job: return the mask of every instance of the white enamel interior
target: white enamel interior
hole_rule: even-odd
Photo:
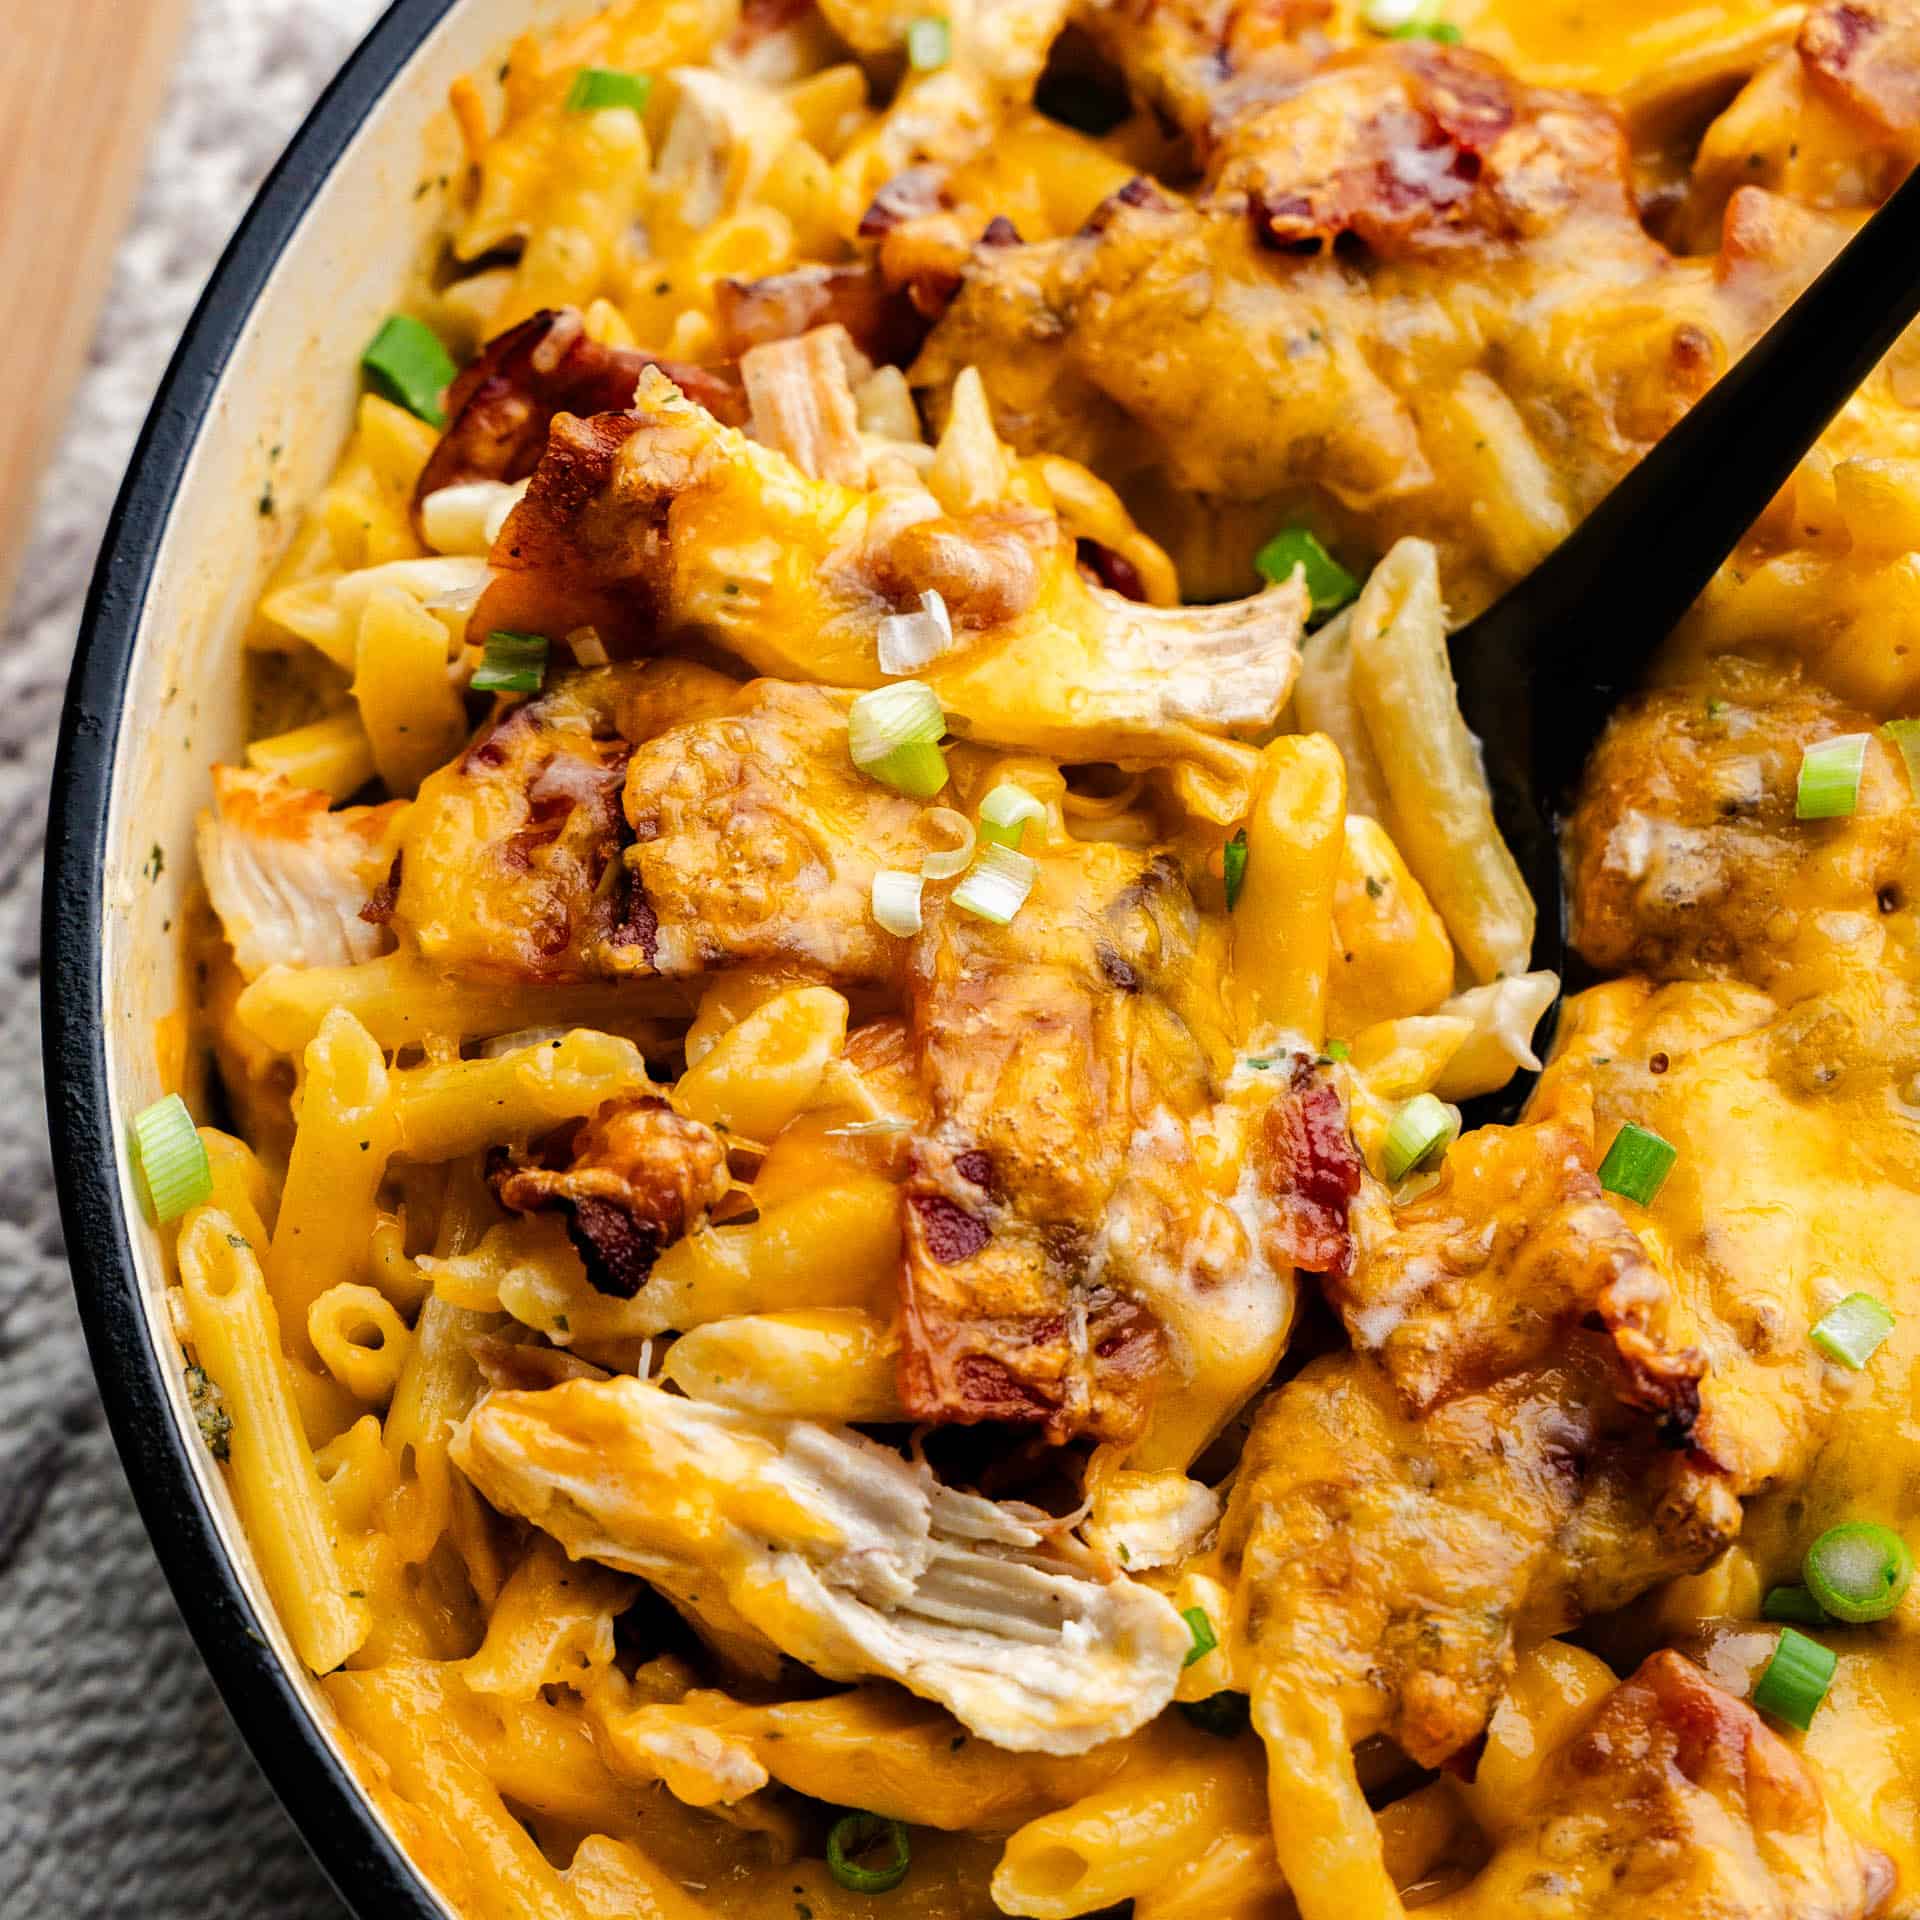
[[[231,1559],[318,1728],[331,1739],[330,1714],[275,1620],[222,1476],[197,1440],[164,1298],[170,1277],[162,1240],[142,1216],[125,1148],[129,1118],[161,1093],[158,1023],[186,1005],[179,918],[194,881],[194,816],[208,802],[210,765],[238,757],[243,741],[241,638],[250,607],[298,512],[323,484],[351,429],[360,350],[418,263],[443,204],[439,187],[417,195],[421,182],[458,177],[458,145],[444,101],[452,80],[500,55],[517,33],[594,12],[594,0],[457,0],[358,130],[347,152],[317,192],[249,317],[203,421],[162,534],[129,677],[113,776],[104,885],[104,1029],[123,1209],[136,1259],[148,1333],[171,1387],[173,1411]],[[258,505],[268,481],[289,511],[264,519]]]

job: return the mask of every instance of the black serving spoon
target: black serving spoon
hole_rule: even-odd
[[[1641,682],[1653,655],[1846,401],[1920,312],[1920,172],[1916,170],[1761,338],[1547,560],[1448,641],[1463,716],[1482,744],[1497,820],[1539,908],[1532,964],[1566,976],[1566,896],[1555,830],[1609,713]],[[1531,1089],[1533,1075],[1521,1075],[1506,1090],[1470,1105],[1469,1123],[1512,1120]]]

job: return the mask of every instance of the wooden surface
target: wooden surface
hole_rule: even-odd
[[[56,441],[95,325],[108,274],[139,180],[149,131],[165,92],[189,0],[0,0],[0,309],[7,345],[0,357],[0,612],[4,611],[47,456]]]

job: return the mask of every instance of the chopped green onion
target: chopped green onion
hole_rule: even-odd
[[[1387,1180],[1396,1183],[1441,1156],[1458,1132],[1458,1118],[1454,1111],[1429,1092],[1411,1098],[1394,1117],[1383,1148],[1383,1162]]]
[[[849,748],[854,763],[862,771],[912,798],[930,798],[947,784],[948,772],[938,743],[946,731],[946,717],[937,694],[923,682],[906,679],[859,695],[849,712]]]
[[[584,67],[576,76],[563,103],[567,112],[588,112],[611,108],[629,108],[637,114],[644,113],[650,98],[653,83],[651,75],[614,69]]]
[[[907,1829],[900,1821],[863,1812],[846,1815],[833,1826],[828,1837],[827,1861],[830,1874],[838,1885],[848,1890],[871,1894],[888,1892],[902,1884],[910,1867],[910,1845]],[[883,1840],[888,1843],[888,1858],[878,1867],[863,1866],[851,1856]]]
[[[1362,21],[1370,31],[1383,36],[1395,36],[1408,27],[1439,21],[1442,12],[1440,0],[1368,0],[1362,10]]]
[[[444,426],[446,418],[442,402],[445,391],[459,372],[439,337],[426,325],[410,315],[396,314],[386,319],[362,354],[362,366],[386,396],[437,428]]]
[[[1830,1624],[1829,1618],[1807,1587],[1800,1584],[1773,1588],[1764,1597],[1761,1610],[1762,1618],[1769,1621],[1819,1626]]]
[[[1423,39],[1446,45],[1460,45],[1465,37],[1458,26],[1442,20],[1412,22],[1396,30],[1391,37],[1398,40]]]
[[[1782,1630],[1774,1652],[1752,1693],[1753,1705],[1805,1731],[1829,1688],[1838,1660],[1830,1650],[1788,1626]]]
[[[1916,798],[1920,798],[1920,719],[1901,719],[1886,723],[1882,730],[1900,751],[1909,781],[1910,789]]]
[[[1183,1661],[1183,1670],[1217,1649],[1219,1642],[1208,1613],[1203,1608],[1196,1606],[1182,1610],[1182,1618],[1189,1628],[1192,1644]]]
[[[1849,1625],[1868,1624],[1885,1618],[1895,1610],[1911,1583],[1914,1571],[1913,1555],[1901,1535],[1887,1526],[1868,1522],[1850,1522],[1828,1529],[1813,1542],[1803,1560],[1803,1576],[1810,1594],[1831,1618]]]
[[[1855,1370],[1863,1369],[1873,1353],[1889,1336],[1897,1322],[1894,1314],[1882,1301],[1867,1292],[1858,1291],[1843,1298],[1811,1328],[1811,1340],[1829,1359]]]
[[[981,838],[991,843],[1019,850],[1027,823],[1046,819],[1046,809],[1043,803],[1024,789],[1011,783],[1001,783],[993,788],[982,801],[979,808],[979,830]]]
[[[1231,1738],[1245,1731],[1250,1721],[1250,1700],[1245,1693],[1222,1691],[1198,1700],[1177,1703],[1182,1714],[1197,1728],[1216,1737]]]
[[[982,849],[978,861],[951,894],[952,905],[977,917],[1002,926],[1009,924],[1029,896],[1037,874],[1037,864],[1029,857],[1004,846],[989,844]]]
[[[1244,885],[1248,856],[1247,836],[1244,828],[1237,831],[1223,848],[1223,868],[1227,909],[1231,912],[1235,909]]]
[[[1628,1122],[1619,1128],[1599,1169],[1599,1182],[1604,1190],[1629,1199],[1644,1207],[1651,1204],[1677,1160],[1677,1148],[1656,1133]]]
[[[1802,820],[1819,820],[1851,816],[1856,810],[1869,737],[1865,732],[1829,738],[1805,749],[1798,779],[1795,816]]]
[[[1331,1039],[1326,1043],[1325,1054],[1329,1060],[1336,1063],[1345,1063],[1351,1061],[1351,1046],[1341,1039]]]
[[[469,682],[473,691],[503,693],[536,693],[542,688],[550,643],[546,637],[495,629],[486,640],[482,661]]]
[[[139,1174],[150,1215],[157,1224],[168,1223],[212,1196],[212,1177],[207,1152],[188,1109],[179,1094],[172,1094],[142,1110],[133,1121],[133,1159]]]
[[[917,72],[931,72],[947,66],[952,54],[950,22],[943,16],[927,16],[914,20],[908,28],[906,39],[907,56],[910,67]]]
[[[909,937],[922,930],[922,875],[901,870],[881,869],[875,873],[871,888],[871,908],[874,920],[886,931],[899,937]]]
[[[1282,531],[1261,548],[1255,562],[1257,570],[1271,582],[1282,583],[1290,579],[1297,568],[1303,569],[1313,615],[1321,618],[1338,610],[1357,596],[1360,582],[1331,556],[1317,538],[1307,529],[1296,527]]]

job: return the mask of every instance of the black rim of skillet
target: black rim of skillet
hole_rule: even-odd
[[[150,1338],[118,1185],[105,1053],[103,933],[109,800],[125,690],[157,548],[216,387],[263,288],[318,190],[374,106],[455,0],[395,0],[319,100],[257,195],[202,295],[155,398],[111,516],[89,593],[63,711],[51,799],[42,926],[43,1051],[55,1176],[77,1302],[112,1432],[135,1499],[173,1593],[234,1722],[316,1858],[350,1907],[369,1920],[443,1920],[443,1910],[399,1851],[318,1728],[278,1660],[224,1550],[171,1409],[161,1363]]]

